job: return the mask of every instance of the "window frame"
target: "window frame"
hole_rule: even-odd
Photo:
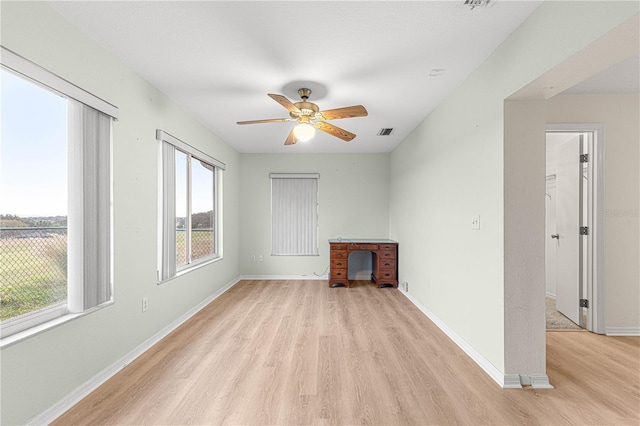
[[[159,208],[158,239],[159,243],[158,258],[158,284],[166,282],[200,267],[223,259],[222,216],[222,207],[223,175],[226,165],[222,162],[164,131],[157,128],[155,137],[159,144]],[[213,254],[196,259],[192,258],[191,232],[192,208],[192,164],[193,158],[213,167],[213,236]],[[170,234],[175,232],[175,225],[168,222],[175,221],[176,201],[175,189],[170,188],[175,185],[175,154],[176,150],[187,156],[187,206],[185,226],[186,252],[186,263],[182,265],[177,265],[177,255],[175,246],[175,233],[172,239]],[[170,259],[174,259],[175,265],[169,265]],[[172,155],[174,159],[167,159],[167,155]],[[173,149],[167,149],[167,145],[171,145]],[[168,172],[169,167],[174,170]]]
[[[80,265],[69,265],[81,274],[72,285],[67,277],[67,300],[50,306],[5,320],[0,328],[0,347],[5,347],[72,319],[85,315],[114,303],[113,276],[113,186],[112,159],[112,121],[118,119],[118,108],[111,104],[27,59],[1,45],[0,68],[12,73],[23,79],[71,102],[75,102],[80,108],[88,107],[109,118],[108,129],[108,158],[101,158],[100,168],[107,171],[94,181],[82,175],[82,186],[89,182],[94,190],[101,184],[108,185],[107,203],[108,211],[97,211],[98,217],[89,217],[85,214],[78,215],[79,220],[75,227],[84,229],[87,223],[92,223],[91,227],[105,237],[99,243],[95,253],[102,254],[106,253],[109,258],[103,259],[106,269],[106,276],[102,282],[106,289],[109,299],[92,306],[90,302],[76,303],[79,291],[82,298],[86,290],[93,289],[92,275],[83,272],[88,262],[92,261],[83,249]],[[73,172],[73,167],[80,171],[89,159],[82,157],[79,163],[67,166],[67,179]],[[67,122],[70,122],[71,109],[67,110]],[[83,245],[83,241],[77,240],[73,245]],[[67,135],[67,143],[69,148],[71,135]],[[85,213],[89,209],[81,206]],[[67,253],[70,245],[68,240]]]
[[[216,259],[221,256],[217,253],[219,244],[217,236],[218,226],[217,191],[217,167],[189,152],[186,152],[181,149],[177,148],[175,149],[186,155],[187,165],[186,171],[187,173],[186,180],[187,194],[186,198],[187,202],[185,218],[186,263],[176,267],[177,274],[203,263]],[[214,238],[213,239],[213,254],[193,260],[193,254],[192,235],[193,231],[192,226],[192,217],[193,213],[192,204],[193,195],[192,191],[193,187],[192,178],[192,164],[194,159],[198,161],[203,162],[213,167],[212,175],[213,191],[212,195],[213,201],[213,216],[212,221]]]

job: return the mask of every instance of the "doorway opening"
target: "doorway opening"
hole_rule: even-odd
[[[604,160],[604,129],[602,125],[586,124],[554,124],[547,126],[546,143],[546,207],[545,248],[547,329],[584,329],[604,335]]]

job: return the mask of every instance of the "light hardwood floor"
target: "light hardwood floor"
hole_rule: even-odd
[[[603,337],[586,332],[547,332],[547,366],[553,390],[503,390],[398,291],[392,288],[378,289],[370,282],[355,282],[350,289],[328,287],[326,281],[242,281],[233,287],[58,419],[56,425],[87,424],[233,424],[240,425],[297,424],[375,424],[380,425],[471,424],[640,424],[640,337]]]

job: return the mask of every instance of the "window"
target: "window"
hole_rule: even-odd
[[[117,108],[2,47],[1,67],[2,155],[0,163],[0,337],[6,337],[68,314],[80,314],[112,301],[111,260],[111,183],[110,164],[111,142],[111,119],[117,117]]]
[[[159,259],[161,281],[169,279],[181,272],[193,267],[221,257],[219,224],[220,216],[220,183],[225,165],[219,161],[196,149],[161,130],[157,130],[157,139],[161,142],[162,164],[161,192],[162,208],[160,231],[162,243]]]
[[[272,255],[318,255],[318,202],[317,204],[319,174],[275,174],[270,174],[272,203],[271,209],[272,217]]]

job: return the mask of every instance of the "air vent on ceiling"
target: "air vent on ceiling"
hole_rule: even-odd
[[[377,135],[382,136],[388,136],[392,134],[394,130],[393,128],[382,128],[377,134]]]
[[[493,0],[465,0],[462,2],[462,6],[468,7],[472,10],[473,10],[477,7],[484,8],[488,7],[491,3],[492,6]]]

